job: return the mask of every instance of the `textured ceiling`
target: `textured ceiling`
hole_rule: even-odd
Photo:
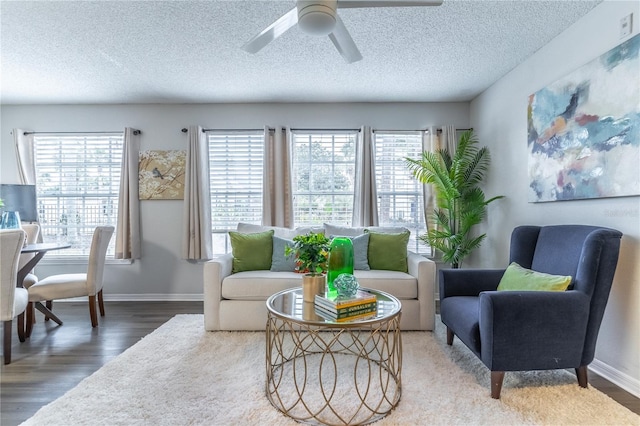
[[[293,7],[294,1],[247,1],[241,0],[179,1],[1,1],[0,6],[0,101],[4,104],[200,103],[237,102],[411,102],[466,101],[472,99],[602,1],[482,1],[445,0],[439,7],[342,9],[338,11],[365,59],[352,64],[345,63],[328,38],[307,35],[294,27],[254,56],[240,49],[245,42]]]

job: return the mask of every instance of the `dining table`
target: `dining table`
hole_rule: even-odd
[[[21,254],[35,254],[17,273],[17,285],[22,287],[24,279],[29,273],[44,256],[47,252],[71,248],[71,244],[67,243],[37,243],[25,245],[21,250]],[[51,319],[58,324],[62,326],[62,321],[50,310],[39,302],[34,303],[36,309],[43,313],[45,317]]]

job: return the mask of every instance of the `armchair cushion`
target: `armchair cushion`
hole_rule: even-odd
[[[554,275],[535,271],[521,267],[516,262],[512,262],[507,268],[497,288],[497,291],[565,291],[569,286],[571,282],[571,276]]]
[[[233,255],[233,273],[238,272],[256,270],[267,270],[271,269],[273,245],[272,238],[274,233],[273,229],[268,231],[250,234],[246,234],[230,231],[229,232]]]

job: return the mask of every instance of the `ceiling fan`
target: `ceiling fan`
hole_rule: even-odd
[[[438,6],[442,4],[442,0],[296,0],[296,6],[242,46],[244,50],[250,53],[256,53],[297,24],[301,30],[308,34],[321,36],[328,35],[339,53],[343,56],[347,63],[351,63],[361,60],[362,56],[347,29],[337,13],[337,9],[344,8],[397,7],[422,6]]]

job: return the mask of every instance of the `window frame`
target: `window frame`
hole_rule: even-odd
[[[209,177],[211,204],[211,218],[212,248],[214,257],[232,252],[228,232],[236,230],[239,222],[261,225],[262,219],[264,180],[265,137],[265,129],[233,130],[223,130],[209,129],[205,131],[209,155]],[[250,170],[252,165],[260,164],[259,174],[253,169],[251,175],[259,175],[259,178],[253,178],[252,182],[259,183],[259,191],[251,186],[243,193],[251,200],[256,198],[260,200],[258,205],[250,204],[251,211],[258,212],[251,217],[246,217],[234,222],[224,222],[216,223],[218,209],[214,208],[217,199],[221,197],[218,185],[215,180],[218,169],[214,166],[218,164],[226,170],[224,183],[227,188],[232,188],[228,185],[238,181],[233,178],[233,173],[228,170],[230,163],[227,156],[222,160],[214,159],[215,152],[212,143],[216,143],[215,138],[223,138],[227,140],[225,146],[229,147],[230,140],[244,138],[251,144],[245,148],[251,153],[260,147],[259,159],[249,160],[244,167]],[[222,195],[232,202],[237,199],[238,190],[227,189]],[[223,148],[222,152],[226,155],[231,155],[232,151]]]
[[[291,166],[294,221],[294,227],[307,226],[320,226],[324,223],[351,226],[353,211],[353,202],[355,193],[356,145],[358,141],[359,130],[345,129],[301,130],[291,129],[292,162]],[[321,197],[330,197],[331,214],[316,220],[301,220],[303,214],[298,212],[303,210],[298,207],[300,200],[307,197],[311,200]],[[332,180],[330,186],[335,189],[321,189],[313,187],[314,177],[314,170],[318,170],[316,166],[325,164],[330,166],[331,171],[330,175]],[[322,146],[327,143],[331,144],[330,160],[314,161],[312,156],[313,150],[313,144],[318,142],[318,137]],[[350,151],[351,159],[345,155],[345,159],[336,161],[336,146],[348,146],[349,142],[353,145]],[[336,190],[336,172],[340,168],[346,172],[342,175],[344,179],[343,184],[348,182],[349,189],[341,191]],[[309,170],[308,189],[299,189],[298,184],[298,175],[301,170]],[[307,145],[309,154],[300,168],[301,159],[297,158],[298,145]],[[342,218],[335,214],[340,212],[332,206],[343,206],[347,209]],[[308,215],[310,216],[313,208],[313,201],[309,201]],[[339,198],[349,197],[349,202],[338,202]]]
[[[376,168],[376,187],[378,202],[378,219],[380,227],[395,227],[402,226],[408,228],[411,233],[408,249],[418,254],[431,256],[432,252],[431,248],[420,241],[418,237],[426,233],[426,221],[424,215],[424,194],[421,183],[412,176],[404,161],[404,157],[418,158],[423,153],[423,131],[377,130],[373,130],[374,153]],[[398,201],[398,197],[406,197],[407,200],[413,197],[417,198],[415,213],[410,206],[408,215],[403,216],[412,218],[409,224],[398,220],[383,220],[383,204],[385,197],[388,197],[392,217],[397,216],[399,205],[408,201]],[[399,139],[409,137],[418,141],[412,149],[407,147],[391,146],[393,153],[381,151],[385,139],[393,139],[395,145]],[[395,171],[389,175],[392,180],[389,184],[391,189],[383,191],[381,181],[384,177],[382,171],[389,168]],[[410,183],[413,189],[395,190],[396,186]],[[395,151],[405,148],[399,157]],[[401,177],[398,171],[402,171],[405,176]]]
[[[41,132],[33,135],[34,153],[34,166],[36,174],[36,194],[41,232],[44,243],[53,239],[57,242],[68,242],[72,244],[71,249],[50,252],[40,263],[45,264],[85,264],[89,257],[94,228],[103,225],[117,226],[118,205],[124,141],[124,132]],[[83,207],[76,210],[76,218],[80,214],[80,221],[73,225],[67,223],[60,225],[55,223],[55,216],[62,220],[74,211],[72,204]],[[107,253],[107,262],[112,263],[122,263],[115,258],[115,238],[111,238]],[[60,188],[45,183],[46,175],[58,173],[54,179]],[[68,232],[75,229],[74,236],[82,242],[79,248],[71,241]],[[80,150],[73,150],[69,145],[83,140]],[[77,183],[82,177],[88,180],[77,185],[75,192],[72,188],[74,177]],[[94,191],[88,191],[86,183],[93,179]],[[107,158],[109,161],[91,161],[91,156]],[[90,216],[89,209],[95,209],[98,204],[97,212]],[[55,213],[46,212],[48,203]],[[61,189],[66,183],[70,188]],[[66,203],[70,200],[76,200],[76,203]],[[85,156],[79,158],[78,152]],[[75,161],[70,161],[75,155]]]

